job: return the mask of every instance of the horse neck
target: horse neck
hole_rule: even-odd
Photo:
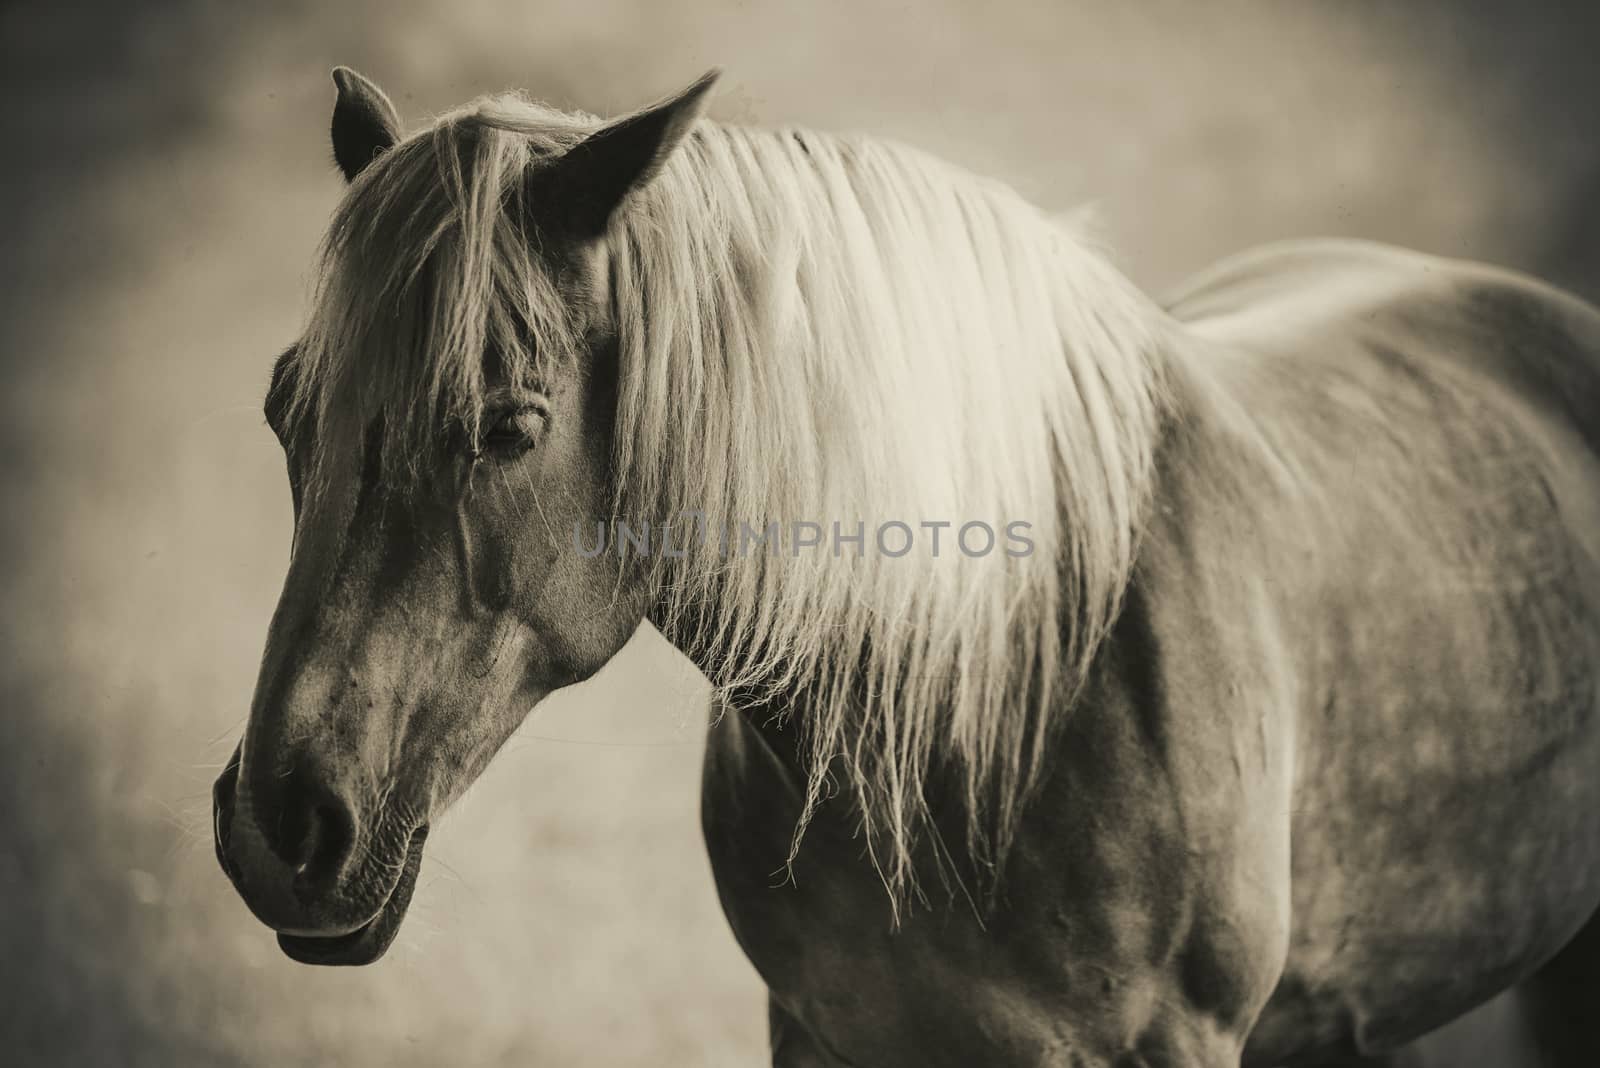
[[[870,696],[900,685],[894,665],[907,665],[923,683],[947,673],[963,681],[949,692],[913,682],[895,704],[914,701],[916,752],[897,746],[850,768],[861,801],[894,819],[895,864],[900,865],[919,801],[934,802],[930,769],[947,765],[969,778],[963,797],[994,791],[993,811],[1010,815],[1038,766],[1039,744],[1034,716],[1054,713],[1057,690],[1076,691],[1126,579],[1149,474],[1150,447],[1160,419],[1159,353],[1149,351],[1166,317],[1100,257],[1060,231],[1038,228],[1039,217],[1001,202],[994,224],[1005,232],[996,242],[1035,285],[1017,290],[1014,327],[982,320],[965,347],[991,336],[1009,365],[961,363],[938,387],[966,402],[962,374],[1015,372],[1014,387],[970,394],[979,414],[1003,417],[1038,397],[1040,423],[995,446],[994,460],[1037,465],[1016,471],[1018,482],[983,485],[960,456],[947,461],[964,465],[951,496],[944,486],[915,480],[928,468],[901,467],[912,481],[891,483],[887,504],[913,514],[922,506],[1003,513],[1054,511],[1079,525],[1054,523],[1046,538],[1050,556],[993,572],[1004,588],[984,588],[989,576],[962,578],[929,590],[922,617],[931,627],[908,640],[930,642],[935,660],[905,645],[887,606],[904,595],[905,581],[885,583],[888,595],[872,614],[852,591],[829,587],[816,597],[769,600],[760,583],[730,586],[726,568],[686,573],[668,559],[651,568],[658,585],[648,616],[714,683],[749,682],[761,692],[724,694],[808,783],[808,807],[822,795],[821,762],[877,731],[885,702]],[[752,500],[718,500],[717,508],[735,515],[752,506],[759,519],[850,519],[854,516],[759,515],[784,501],[757,483]],[[843,486],[840,509],[860,508],[871,480],[829,482],[826,471],[804,470],[825,485]],[[729,637],[788,660],[766,664],[739,648],[719,653]],[[647,510],[659,513],[659,479],[637,492]],[[781,743],[767,728],[775,719],[800,721]],[[780,606],[753,629],[749,624],[752,603]],[[808,603],[841,607],[835,620],[807,614]],[[687,457],[688,453],[654,442],[647,455]],[[930,338],[939,358],[973,359]],[[963,615],[969,597],[987,595],[975,614]],[[950,628],[966,628],[971,645],[958,646]],[[927,703],[954,700],[951,718]],[[874,388],[902,382],[891,372],[880,383],[864,375]],[[809,492],[798,507],[817,508],[822,498]],[[948,451],[924,455],[923,463],[943,464]],[[974,432],[967,448],[984,448],[984,437]],[[762,631],[775,619],[789,634]],[[886,370],[904,367],[886,352]],[[910,291],[912,306],[928,293]],[[737,588],[741,601],[721,597]]]
[[[1162,383],[1164,419],[1155,433],[1164,440],[1171,426],[1188,424],[1188,412],[1212,409],[1217,387],[1203,371],[1182,357],[1199,343],[1188,335],[1183,324],[1173,319],[1153,301],[1146,298],[1144,308],[1155,344],[1147,354],[1153,373]],[[722,675],[721,664],[710,654],[699,652],[715,644],[705,640],[719,632],[722,619],[715,601],[704,601],[687,611],[680,605],[671,621],[671,634],[668,619],[669,600],[664,584],[651,593],[645,618],[670,639],[713,684]],[[729,688],[720,692],[715,702],[718,711],[738,710],[767,738],[789,721],[804,715],[803,681],[784,693]],[[804,769],[791,744],[779,749],[803,776]],[[1063,505],[1063,521],[1070,520]],[[1151,472],[1152,485],[1159,473]]]

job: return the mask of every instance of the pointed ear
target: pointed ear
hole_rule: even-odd
[[[548,165],[534,171],[530,179],[530,203],[549,206],[549,212],[559,215],[560,224],[585,239],[602,235],[612,217],[631,193],[643,187],[657,174],[704,109],[708,92],[721,73],[713,68],[679,93],[649,107],[607,124]]]
[[[378,86],[350,68],[336,67],[332,74],[338,93],[331,126],[332,146],[335,159],[348,181],[352,181],[372,160],[399,141],[401,125],[394,106]]]

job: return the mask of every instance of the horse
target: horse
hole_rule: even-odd
[[[720,902],[736,939],[766,984],[772,1063],[787,1066],[1368,1064],[1505,989],[1518,991],[1554,1064],[1597,1064],[1595,914],[1600,898],[1600,310],[1541,281],[1502,269],[1354,241],[1293,241],[1227,259],[1159,303],[1128,282],[1091,238],[998,183],[887,140],[717,123],[703,114],[716,71],[660,102],[608,121],[503,95],[479,100],[407,136],[382,89],[340,67],[331,143],[348,187],[322,246],[306,329],[274,365],[264,413],[283,445],[296,514],[292,553],[240,745],[213,790],[217,856],[241,897],[297,962],[364,965],[383,955],[407,911],[429,827],[476,778],[535,703],[595,674],[646,620],[689,656],[715,687],[702,780],[702,825]]]

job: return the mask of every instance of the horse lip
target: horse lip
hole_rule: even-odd
[[[399,876],[387,898],[371,918],[351,931],[337,934],[309,934],[278,931],[277,938],[280,949],[291,959],[301,963],[317,965],[369,965],[383,956],[392,944],[407,910],[415,887],[428,827],[425,823],[412,832]]]
[[[226,875],[237,887],[239,879],[227,851],[230,835],[235,793],[240,768],[242,745],[236,748],[213,786],[213,844],[219,864]]]

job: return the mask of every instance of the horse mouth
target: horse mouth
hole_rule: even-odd
[[[341,935],[323,936],[277,933],[279,948],[292,960],[310,965],[368,965],[382,957],[394,941],[411,900],[419,871],[428,827],[424,824],[412,832],[399,876],[388,897],[373,917],[353,931]]]
[[[369,965],[383,956],[395,939],[412,897],[419,872],[428,825],[423,823],[411,831],[397,878],[378,910],[358,928],[339,934],[325,936],[277,932],[277,943],[286,955],[297,962],[322,965]],[[240,763],[240,751],[237,747],[213,788],[213,827],[215,852],[221,868],[249,904],[250,900],[238,871],[229,856],[228,848]]]

